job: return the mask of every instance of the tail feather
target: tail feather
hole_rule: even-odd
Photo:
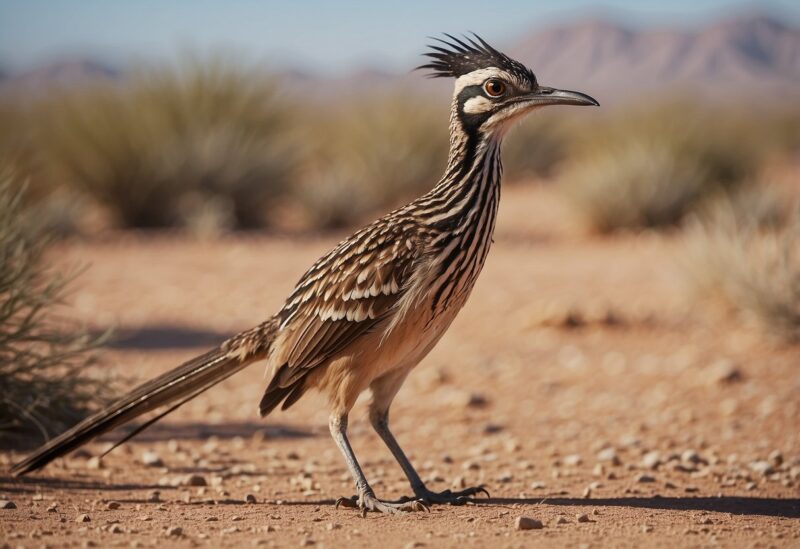
[[[131,393],[91,416],[47,443],[23,460],[12,467],[11,472],[15,475],[22,475],[41,468],[53,460],[74,450],[109,430],[122,425],[144,414],[177,401],[178,402],[122,439],[116,446],[137,434],[145,428],[183,404],[264,356],[271,338],[270,327],[265,324],[253,330],[235,337],[219,347],[184,363],[172,370],[134,389]]]

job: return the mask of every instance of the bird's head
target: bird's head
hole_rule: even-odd
[[[514,121],[537,108],[549,105],[568,105],[599,106],[598,102],[590,96],[579,92],[557,89],[540,85],[532,71],[521,63],[495,49],[477,35],[460,39],[446,33],[448,40],[436,39],[441,45],[430,45],[431,50],[425,54],[431,61],[417,68],[431,70],[430,77],[456,77],[453,105],[453,114],[467,131],[501,135]]]

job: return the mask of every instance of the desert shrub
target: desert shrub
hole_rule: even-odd
[[[379,98],[333,108],[329,105],[309,113],[303,122],[306,151],[294,196],[304,210],[310,225],[319,228],[332,228],[352,225],[396,205],[433,187],[445,169],[448,144],[446,110],[431,106],[423,99],[404,95]]]
[[[752,192],[746,196],[717,202],[702,218],[694,219],[687,232],[684,264],[694,292],[740,313],[744,318],[754,320],[768,333],[788,341],[800,342],[800,222],[800,208],[789,209],[779,197],[763,192],[757,200]]]
[[[50,180],[78,188],[106,206],[121,225],[131,227],[159,227],[193,224],[198,216],[216,218],[218,224],[250,228],[268,223],[270,199],[284,191],[292,160],[286,133],[289,123],[288,103],[281,98],[269,75],[218,60],[203,62],[189,60],[177,68],[143,69],[121,83],[98,82],[50,98],[40,109],[41,122],[37,138]]]
[[[551,177],[568,155],[570,138],[575,129],[564,116],[563,112],[551,112],[538,112],[522,121],[518,126],[512,129],[504,144],[504,180],[513,183],[523,180],[538,179]]]
[[[94,405],[103,403],[111,392],[108,379],[91,376],[88,369],[94,362],[93,349],[100,341],[63,317],[62,313],[66,287],[70,277],[50,271],[43,261],[48,239],[34,229],[22,202],[22,184],[5,171],[0,176],[0,388],[0,440],[9,440],[18,435],[38,431],[45,438],[77,422]]]
[[[574,136],[577,142],[571,162],[562,174],[563,188],[566,197],[585,217],[590,227],[599,232],[608,232],[612,230],[667,226],[678,222],[707,198],[722,192],[732,192],[753,177],[760,167],[765,152],[756,132],[750,131],[753,122],[744,118],[726,117],[720,112],[703,111],[686,104],[670,104],[662,107],[652,107],[624,114],[619,112]]]

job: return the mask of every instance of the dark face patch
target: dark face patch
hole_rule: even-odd
[[[497,111],[494,108],[488,111],[479,113],[465,113],[465,105],[468,100],[477,97],[487,97],[483,89],[483,85],[470,85],[461,90],[457,97],[457,112],[464,128],[469,133],[477,133],[484,122]]]

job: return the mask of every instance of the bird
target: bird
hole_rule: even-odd
[[[449,118],[449,151],[444,174],[428,192],[350,235],[312,265],[301,277],[279,312],[259,325],[227,339],[217,347],[142,385],[48,442],[11,468],[14,475],[22,475],[40,468],[110,430],[150,412],[160,412],[121,439],[120,444],[231,375],[256,362],[265,361],[270,379],[258,407],[262,417],[279,407],[286,411],[308,391],[314,388],[327,397],[330,432],[355,483],[356,496],[338,498],[335,505],[388,514],[427,510],[431,504],[463,504],[489,492],[483,485],[456,491],[434,492],[425,485],[389,428],[389,410],[394,398],[412,370],[440,340],[470,296],[493,240],[502,177],[501,144],[511,126],[533,111],[549,105],[600,106],[590,95],[540,85],[532,69],[498,50],[474,33],[458,37],[445,33],[428,46],[425,63],[416,69],[428,71],[428,77],[455,79]],[[370,390],[369,421],[407,476],[414,496],[391,501],[378,498],[355,455],[347,436],[348,416],[359,394]]]

